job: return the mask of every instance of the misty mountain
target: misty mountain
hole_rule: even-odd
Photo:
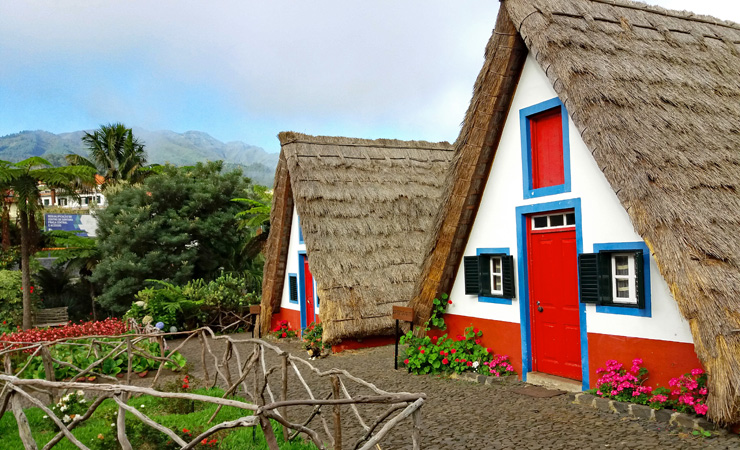
[[[257,183],[272,187],[275,170],[279,155],[275,153],[269,153],[260,147],[254,146],[238,141],[224,143],[203,132],[197,131],[190,131],[179,133],[167,130],[151,131],[139,128],[133,128],[134,136],[144,143],[149,164],[162,164],[169,163],[180,166],[189,165],[209,160],[223,160],[227,168],[238,167],[242,169],[243,173]],[[75,153],[88,157],[88,152],[81,139],[84,135],[84,131],[55,134],[44,131],[22,131],[22,132],[0,137],[0,160],[15,162],[34,156],[41,156],[57,166],[65,165],[64,154]]]

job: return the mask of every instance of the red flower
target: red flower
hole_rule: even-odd
[[[481,340],[479,339],[477,339],[476,338],[475,343],[479,345],[481,344]]]
[[[446,365],[447,364],[449,363],[448,359],[446,358],[445,357],[442,361],[442,363]]]
[[[285,332],[283,332],[282,335],[283,338],[287,337],[287,333]]]
[[[452,304],[452,300],[448,300],[448,304]]]
[[[438,339],[438,337],[437,336],[433,336],[431,339],[432,341],[436,343],[436,342]]]
[[[479,331],[480,330],[476,328],[473,330],[476,335]]]
[[[445,355],[445,350],[444,352],[443,350],[438,353],[441,355]]]
[[[185,433],[189,433],[191,432],[187,429],[185,428],[184,427],[182,431]]]
[[[404,362],[404,364],[408,365],[409,363],[409,359],[405,359]]]
[[[420,351],[421,354],[424,354],[425,352],[424,348],[423,350],[422,348]]]
[[[493,350],[491,348],[487,348],[486,351],[489,353],[493,353]]]
[[[450,351],[450,353],[454,354],[456,353],[456,349],[452,348]]]
[[[460,360],[459,358],[455,358],[455,362],[458,362],[459,364]]]
[[[472,364],[472,361],[467,361],[467,366],[472,366],[473,362]]]

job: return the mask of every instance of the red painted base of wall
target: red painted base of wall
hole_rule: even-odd
[[[670,379],[688,372],[692,369],[702,367],[695,352],[693,344],[667,341],[588,333],[590,387],[596,387],[596,383],[599,377],[596,373],[597,368],[605,367],[605,362],[609,359],[614,359],[629,368],[633,359],[640,358],[644,361],[643,367],[648,369],[648,379],[645,384],[653,387],[662,386],[667,387]]]
[[[266,334],[277,326],[280,320],[288,320],[288,327],[293,330],[300,330],[301,321],[300,316],[300,311],[285,308],[281,308],[280,312],[272,314],[271,323],[271,330],[263,330],[263,334]]]
[[[347,350],[351,350],[363,348],[368,348],[389,345],[393,345],[395,341],[395,336],[376,336],[360,339],[362,340],[352,339],[342,339],[342,343],[332,346],[332,353],[338,353]]]
[[[447,326],[447,330],[441,332],[432,330],[436,336],[446,333],[453,339],[458,335],[464,334],[464,329],[472,325],[482,330],[481,344],[492,349],[495,353],[509,356],[510,362],[514,367],[518,376],[521,378],[522,368],[521,332],[519,324],[515,323],[483,319],[465,316],[449,314],[445,314],[444,318]]]

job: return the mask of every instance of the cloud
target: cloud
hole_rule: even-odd
[[[59,127],[91,128],[113,120],[146,128],[199,129],[223,140],[239,139],[277,151],[276,133],[287,128],[310,133],[454,141],[470,98],[473,83],[483,61],[484,48],[494,25],[499,3],[491,0],[330,1],[244,0],[198,1],[150,0],[3,0],[0,4],[0,74],[0,134],[31,127],[70,132]],[[664,0],[659,3],[670,8],[692,8],[725,18],[739,20],[738,6],[717,0],[696,3],[685,0]]]

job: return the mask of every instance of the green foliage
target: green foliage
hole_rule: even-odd
[[[482,331],[472,326],[465,329],[464,334],[456,336],[455,340],[445,334],[440,337],[428,335],[430,323],[442,330],[446,329],[443,314],[448,304],[452,303],[444,293],[441,300],[435,299],[430,320],[423,325],[426,332],[423,337],[418,337],[411,331],[402,336],[399,343],[407,345],[404,363],[410,372],[418,374],[447,373],[451,372],[458,373],[469,371],[477,372],[498,377],[513,374],[514,370],[505,355],[495,355],[492,349],[481,346]]]
[[[215,404],[197,402],[192,412],[174,413],[168,412],[165,399],[145,395],[129,399],[128,404],[150,416],[157,422],[171,429],[182,437],[194,437],[211,426],[206,423],[218,408]],[[92,450],[108,450],[121,449],[116,439],[116,428],[111,426],[116,420],[118,407],[112,399],[106,399],[92,416],[74,430],[74,435],[85,445]],[[201,442],[193,448],[196,450],[203,450],[217,448],[223,450],[240,450],[247,449],[264,450],[268,448],[261,430],[257,427],[256,431],[251,428],[239,428],[220,431],[210,437],[204,446]],[[168,450],[178,448],[168,438],[127,413],[126,418],[126,430],[133,447],[139,450]],[[34,438],[40,448],[50,441],[55,434],[52,422],[40,408],[27,408],[25,412],[32,429]],[[3,439],[2,448],[14,449],[23,447],[13,414],[7,413],[0,418],[0,435]],[[272,425],[281,450],[313,450],[315,446],[299,438],[288,443],[283,440],[282,427],[273,421]],[[225,405],[214,418],[214,424],[239,419],[245,415],[245,410]],[[214,397],[222,397],[224,392],[221,388],[195,389],[192,393]],[[61,450],[72,450],[78,448],[64,438],[53,448]],[[228,397],[237,400],[244,400],[237,397]],[[93,400],[87,399],[88,404]]]
[[[325,344],[322,339],[323,333],[323,327],[321,323],[315,323],[313,322],[307,326],[303,332],[303,347],[309,352],[310,356],[315,357],[319,356],[325,348],[331,348],[331,344]]]
[[[446,330],[446,325],[443,318],[443,315],[446,311],[447,305],[452,302],[448,298],[448,294],[444,293],[440,296],[441,300],[437,298],[434,299],[433,302],[432,312],[429,320],[429,324],[441,330]]]
[[[8,270],[0,270],[0,324],[9,329],[13,329],[21,324],[23,312],[21,272]],[[31,296],[34,305],[39,303],[38,291],[34,290]]]
[[[144,289],[146,279],[159,279],[181,286],[193,279],[212,280],[220,275],[222,270],[239,273],[246,265],[239,251],[245,235],[237,227],[235,216],[240,207],[230,200],[236,197],[249,197],[251,184],[237,172],[221,173],[221,162],[208,162],[185,170],[166,165],[160,174],[147,178],[142,185],[125,189],[109,197],[109,206],[98,214],[99,222],[98,235],[100,251],[103,257],[93,273],[93,280],[102,284],[103,292],[98,298],[99,303],[114,312],[123,313],[128,309],[136,293]]]
[[[179,330],[196,328],[204,324],[210,323],[220,311],[227,310],[236,311],[246,306],[259,303],[259,297],[246,291],[247,281],[243,278],[228,274],[222,274],[214,280],[206,283],[201,279],[190,281],[183,286],[179,286],[159,280],[146,280],[156,285],[144,289],[136,294],[137,301],[133,303],[125,316],[136,320],[140,323],[152,323],[163,322],[167,331],[173,325]]]
[[[134,182],[140,181],[147,175],[147,171],[142,170],[147,158],[143,143],[133,136],[132,130],[121,123],[101,125],[99,130],[95,130],[91,133],[86,132],[81,141],[87,146],[91,161],[77,154],[67,154],[66,159],[69,164],[79,166],[91,167],[99,171],[106,179],[106,184],[112,184],[124,180]]]
[[[83,346],[60,343],[51,347],[51,354],[55,359],[72,364],[80,368],[87,368],[100,358]],[[22,378],[33,379],[45,379],[46,375],[41,356],[28,357],[19,360],[16,356],[15,368],[20,369],[28,362],[28,368],[18,376]],[[114,358],[107,358],[94,371],[107,375],[113,376],[128,370],[128,362],[124,355],[120,355]],[[137,373],[158,369],[162,363],[154,359],[134,354],[132,361],[132,370]],[[165,356],[170,357],[175,363],[165,362],[165,368],[177,372],[183,369],[188,361],[178,352],[165,349]],[[71,367],[54,362],[53,365],[56,379],[61,380],[71,378],[79,372]],[[158,342],[151,342],[145,341],[134,345],[139,349],[155,357],[162,356]],[[104,355],[113,350],[116,344],[107,339],[96,339],[99,344],[99,354]],[[85,343],[85,340],[77,340],[76,343]]]

